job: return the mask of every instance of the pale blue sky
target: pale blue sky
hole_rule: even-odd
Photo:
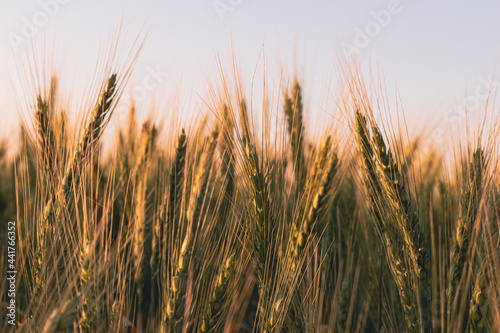
[[[328,0],[295,1],[289,0],[186,0],[182,1],[154,0],[107,1],[103,0],[25,0],[21,1],[3,1],[0,8],[0,100],[2,121],[0,127],[1,135],[17,121],[9,75],[15,80],[16,72],[9,36],[23,36],[26,19],[32,23],[37,13],[47,12],[45,4],[57,2],[58,8],[50,7],[48,20],[33,38],[38,39],[43,35],[57,44],[59,58],[63,59],[63,68],[76,74],[92,72],[99,49],[99,41],[108,36],[113,25],[123,16],[129,39],[133,39],[143,25],[151,25],[152,29],[131,81],[138,85],[149,68],[157,68],[170,74],[150,95],[167,95],[181,77],[187,88],[182,92],[187,100],[206,94],[205,73],[212,80],[216,80],[216,53],[226,62],[231,56],[231,34],[244,79],[249,81],[263,43],[269,70],[279,72],[281,65],[287,74],[294,74],[293,55],[297,56],[299,73],[305,80],[306,100],[315,119],[327,119],[326,110],[335,106],[324,97],[336,88],[323,85],[330,78],[335,77],[336,52],[340,36],[350,41],[361,31],[368,30],[372,35],[368,46],[358,48],[365,62],[371,52],[371,63],[381,65],[390,90],[396,82],[408,117],[418,117],[420,113],[437,115],[450,105],[457,96],[463,95],[466,83],[474,87],[481,77],[489,79],[494,72],[500,55],[500,3],[496,1],[432,0]],[[386,21],[377,21],[374,14],[397,8]],[[227,9],[223,14],[217,12],[216,4]]]

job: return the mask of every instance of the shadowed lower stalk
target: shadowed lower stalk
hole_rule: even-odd
[[[78,304],[80,303],[81,295],[77,295],[76,297],[71,300],[66,301],[62,306],[54,309],[46,321],[41,332],[44,333],[54,333],[64,331],[75,328],[74,325],[78,312]]]

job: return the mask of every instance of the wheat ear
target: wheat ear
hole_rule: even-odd
[[[387,150],[385,143],[377,126],[372,123],[374,150],[377,163],[377,168],[382,187],[394,214],[404,237],[404,242],[409,250],[409,254],[412,264],[412,272],[416,275],[419,291],[420,302],[422,309],[422,324],[424,331],[427,331],[431,320],[431,294],[430,287],[431,283],[430,260],[425,237],[421,229],[417,213],[412,207],[411,201],[411,196],[407,187],[406,175],[402,174],[391,152]]]
[[[41,96],[37,96],[37,111],[35,115],[36,119],[39,137],[39,141],[43,164],[47,175],[52,174],[52,169],[54,165],[54,134],[50,123],[49,104],[43,100]]]
[[[297,80],[294,80],[291,96],[285,93],[284,102],[284,106],[285,114],[287,119],[288,129],[291,141],[293,160],[293,164],[294,166],[296,179],[299,191],[303,188],[304,176],[304,167],[305,165],[303,137],[304,133],[303,116],[303,106],[302,101],[301,88]]]
[[[488,289],[489,283],[488,279],[489,267],[492,264],[486,259],[481,265],[481,267],[478,273],[472,293],[471,302],[469,311],[470,333],[481,333],[487,331],[486,326],[486,316],[488,312]]]
[[[294,237],[292,257],[292,270],[295,270],[298,266],[303,249],[319,216],[327,205],[328,194],[333,184],[333,180],[337,171],[338,165],[338,156],[333,152],[331,157],[330,157],[327,169],[323,176],[318,189],[314,195],[313,199],[307,213],[306,217],[298,229],[297,233]]]
[[[84,235],[80,252],[80,264],[81,268],[80,277],[81,299],[82,302],[80,312],[81,321],[80,326],[82,332],[94,332],[96,329],[97,321],[97,310],[93,304],[95,300],[95,295],[90,290],[92,287],[91,280],[93,277],[93,269],[91,261],[91,251],[89,243],[84,230]],[[89,297],[85,295],[92,295]]]
[[[218,276],[215,286],[214,291],[211,297],[208,305],[207,310],[202,320],[200,331],[204,333],[212,331],[217,324],[221,319],[222,306],[227,294],[228,285],[234,270],[234,254],[232,254],[226,261],[221,271]]]

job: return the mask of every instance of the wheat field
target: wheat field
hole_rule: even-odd
[[[499,332],[500,328],[500,203],[498,165],[498,111],[486,103],[481,111],[486,120],[467,127],[466,134],[448,142],[446,149],[426,144],[426,133],[415,135],[387,119],[383,93],[374,96],[356,60],[346,58],[339,63],[339,92],[331,126],[319,135],[308,130],[309,111],[303,101],[303,84],[292,75],[280,85],[279,103],[271,103],[265,92],[262,100],[249,100],[238,75],[222,72],[207,101],[208,116],[194,118],[186,123],[161,124],[152,117],[138,123],[138,106],[130,106],[125,122],[115,124],[114,139],[104,136],[133,69],[135,55],[125,67],[102,66],[96,78],[105,77],[85,99],[83,112],[72,123],[60,93],[57,77],[46,75],[33,89],[19,134],[19,147],[11,148],[4,137],[0,149],[0,277],[0,291],[4,298],[12,288],[8,280],[11,239],[15,239],[15,321],[1,312],[0,332]],[[7,221],[15,221],[15,237],[8,233]],[[11,304],[2,298],[2,312]]]

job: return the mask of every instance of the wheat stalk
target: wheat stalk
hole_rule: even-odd
[[[179,331],[182,327],[183,316],[185,308],[185,301],[187,285],[187,279],[188,269],[193,252],[194,239],[196,231],[199,225],[200,216],[207,187],[210,171],[219,133],[217,125],[211,133],[209,140],[202,154],[191,193],[186,216],[188,228],[179,254],[179,258],[175,273],[172,279],[170,291],[171,296],[166,309],[166,315],[169,321],[170,330],[175,331]]]
[[[64,177],[59,185],[59,189],[55,192],[45,205],[43,211],[41,227],[39,230],[37,249],[35,255],[35,259],[34,280],[36,285],[34,295],[35,299],[44,284],[44,279],[40,276],[42,268],[45,262],[46,233],[49,227],[49,223],[52,218],[56,218],[60,215],[59,208],[53,206],[57,200],[61,208],[69,202],[71,192],[75,184],[75,172],[77,167],[80,166],[92,146],[99,138],[103,128],[109,119],[117,82],[115,73],[108,80],[106,86],[102,91],[95,107],[92,113],[92,117],[87,126],[73,154],[72,158],[68,161]]]
[[[461,193],[460,214],[457,224],[456,239],[454,243],[449,276],[449,283],[447,292],[448,300],[448,307],[449,317],[452,313],[454,300],[460,299],[457,289],[459,289],[458,285],[462,278],[465,266],[469,260],[468,253],[470,240],[475,223],[482,191],[483,172],[485,167],[482,149],[478,146],[472,157],[468,170],[464,170],[464,176],[463,185]]]
[[[226,105],[224,105],[222,115],[225,121],[222,131],[221,150],[222,154],[221,159],[220,177],[222,180],[222,191],[223,195],[222,202],[220,209],[224,214],[228,214],[233,200],[235,170],[234,169],[234,159],[235,159],[233,151],[234,147],[232,134],[233,130],[233,123]],[[223,216],[224,220],[228,218],[228,216]]]
[[[160,234],[159,239],[161,239],[161,259],[162,285],[162,290],[167,288],[166,284],[168,273],[168,266],[170,253],[168,243],[170,242],[169,235],[169,231],[174,229],[174,218],[179,218],[180,204],[182,197],[184,179],[186,151],[187,147],[186,136],[184,129],[182,129],[177,139],[175,146],[175,154],[170,171],[170,181],[165,196],[160,218]],[[166,322],[168,318],[165,305],[163,306],[162,323]],[[169,296],[164,292],[161,299],[166,305],[169,301]]]
[[[137,186],[135,196],[135,207],[133,243],[134,269],[135,269],[134,280],[139,307],[144,307],[144,289],[146,274],[147,262],[145,249],[148,244],[147,239],[148,235],[146,219],[146,195],[149,166],[148,164],[150,155],[153,149],[156,136],[156,129],[148,120],[142,125],[141,138],[136,164]]]
[[[395,281],[403,308],[407,324],[412,332],[420,332],[419,316],[417,304],[417,301],[413,295],[412,287],[407,270],[404,264],[406,259],[405,248],[405,244],[402,230],[396,224],[392,222],[392,217],[386,215],[386,204],[383,196],[382,181],[376,171],[375,158],[375,148],[369,138],[369,133],[367,121],[360,109],[356,109],[355,114],[355,135],[362,174],[370,204],[370,208],[378,231],[386,248],[386,255],[392,275]],[[379,151],[379,155],[384,153],[384,151]],[[380,142],[378,147],[382,149]]]
[[[430,260],[424,234],[421,229],[417,213],[412,207],[410,200],[411,196],[407,187],[406,175],[402,174],[390,151],[387,150],[385,143],[377,126],[372,123],[374,149],[377,165],[378,174],[385,194],[389,200],[390,205],[404,237],[404,241],[409,250],[409,256],[412,262],[412,271],[416,276],[419,289],[420,304],[422,308],[422,329],[427,332],[431,319],[431,310],[430,305],[431,299],[430,284],[431,286]]]

